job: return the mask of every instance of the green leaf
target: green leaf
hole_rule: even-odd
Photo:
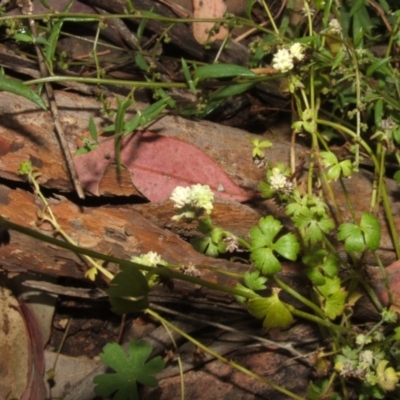
[[[266,288],[265,283],[267,282],[267,278],[262,276],[260,276],[260,272],[258,271],[255,271],[251,272],[246,272],[244,276],[244,281],[247,287],[252,290],[255,291],[262,290]]]
[[[199,79],[195,79],[195,81],[193,81],[187,64],[185,59],[183,58],[181,58],[182,70],[189,87],[193,93],[196,93],[196,88],[198,80]]]
[[[383,116],[383,101],[382,99],[378,99],[375,103],[374,108],[374,118],[375,126],[378,130],[381,126],[381,124]]]
[[[95,393],[105,398],[115,393],[113,400],[139,400],[137,385],[139,383],[147,386],[154,387],[159,383],[153,375],[159,372],[165,367],[165,363],[160,356],[158,356],[148,361],[147,360],[152,350],[151,346],[143,340],[139,341],[131,340],[129,344],[129,356],[126,355],[122,347],[116,343],[107,344],[100,355],[100,359],[109,367],[117,373],[104,374],[96,376],[93,381],[96,385],[94,389]]]
[[[292,219],[295,225],[299,229],[305,229],[304,240],[312,245],[323,239],[324,235],[329,233],[335,226],[334,221],[325,214],[318,215],[314,210],[303,208],[299,215],[295,215]]]
[[[263,275],[269,275],[277,273],[281,271],[282,269],[281,263],[279,261],[274,255],[272,249],[268,248],[259,248],[261,249],[256,249],[251,252],[251,259],[257,269],[259,269]]]
[[[381,230],[379,222],[377,218],[372,214],[365,212],[361,216],[360,227],[363,231],[366,247],[370,250],[375,250],[379,248],[381,236]]]
[[[326,316],[332,320],[343,313],[345,302],[347,296],[347,292],[341,286],[341,281],[339,277],[330,278],[326,277],[324,284],[317,287],[317,291],[323,296],[324,300],[324,305],[323,310]]]
[[[339,258],[335,255],[334,254],[330,254],[326,259],[322,265],[322,268],[325,273],[328,277],[333,278],[337,275],[339,270],[340,262]]]
[[[240,283],[237,283],[235,287],[235,288],[247,293],[252,294],[254,295],[255,293],[254,291],[245,286]],[[236,295],[235,296],[235,297],[238,302],[243,304],[246,303],[247,299],[247,297]]]
[[[195,78],[200,80],[201,79],[221,78],[238,77],[257,77],[257,75],[249,69],[239,65],[233,64],[213,64],[197,68],[195,72]]]
[[[357,226],[350,223],[346,223],[339,226],[338,233],[338,240],[344,241],[345,245],[346,252],[351,252],[355,251],[360,253],[364,251],[365,247],[364,239],[362,233],[361,229]]]
[[[343,313],[344,309],[345,301],[347,296],[347,292],[342,288],[339,289],[339,290],[330,296],[326,299],[325,298],[324,312],[326,316],[332,320],[339,316]]]
[[[222,242],[213,242],[212,238],[209,236],[202,238],[193,238],[190,242],[196,251],[207,255],[211,257],[216,257],[220,254],[222,254],[226,252],[226,244]]]
[[[272,248],[280,255],[288,259],[288,260],[295,261],[297,258],[298,253],[300,249],[300,246],[294,234],[288,233],[281,237],[274,243]]]
[[[33,43],[34,41],[34,39],[32,35],[31,34],[21,33],[16,33],[12,36],[12,40],[13,39],[19,42],[29,43]]]
[[[96,126],[94,122],[94,120],[92,116],[90,116],[89,121],[89,130],[91,138],[96,142],[98,141],[98,134]]]
[[[324,298],[328,298],[331,295],[340,290],[341,285],[341,281],[339,277],[335,277],[331,279],[330,278],[326,278],[326,280],[325,284],[318,287],[318,290]]]
[[[280,221],[276,220],[273,216],[267,216],[259,220],[259,224],[251,229],[250,234],[252,249],[254,249],[266,246],[271,246],[275,237],[283,227]]]
[[[147,282],[140,270],[132,266],[126,265],[120,265],[121,272],[117,274],[111,282],[110,287],[107,292],[110,297],[110,302],[112,303],[114,311],[121,314],[125,314],[132,311],[144,309],[148,306],[148,300],[147,296],[149,292],[149,287]]]
[[[369,66],[366,72],[366,77],[371,77],[375,71],[380,70],[379,72],[383,72],[382,73],[387,75],[391,75],[391,71],[387,65],[392,57],[386,57],[381,59],[380,59],[375,62]]]
[[[315,286],[320,286],[325,284],[325,278],[322,274],[318,268],[314,267],[309,267],[306,272],[307,274],[307,276]]]
[[[400,341],[400,327],[396,327],[395,329],[394,327],[395,335],[393,337],[394,340],[399,341]]]
[[[258,298],[249,300],[248,305],[249,312],[257,318],[259,319],[263,319],[263,327],[267,330],[274,328],[286,328],[292,323],[293,319],[292,314],[284,303],[280,301],[278,296],[275,292],[272,296],[265,298]]]
[[[15,94],[23,97],[33,102],[44,110],[48,110],[44,102],[40,96],[35,92],[31,89],[20,82],[16,80],[5,77],[4,68],[0,68],[0,91],[3,91]]]
[[[251,244],[251,258],[255,266],[264,274],[273,274],[278,272],[282,269],[280,262],[273,253],[273,250],[282,256],[291,260],[295,260],[299,249],[299,245],[294,235],[289,233],[281,237],[274,243],[274,239],[283,227],[280,221],[277,220],[270,215],[259,220],[258,226],[253,227],[250,232]]]
[[[170,100],[170,96],[163,98],[152,104],[142,111],[139,115],[139,112],[132,121],[126,124],[123,136],[125,136],[135,131],[138,127],[146,125],[149,122],[155,119],[165,108]]]
[[[328,180],[332,180],[336,181],[340,176],[341,169],[339,165],[334,165],[336,166],[332,166],[327,172],[327,176],[326,174]]]
[[[44,46],[43,52],[51,73],[53,73],[53,63],[61,29],[63,25],[64,21],[65,20],[58,20],[54,25],[49,36],[47,45]]]
[[[322,159],[323,165],[326,167],[328,167],[339,164],[338,163],[338,159],[336,155],[332,152],[322,152],[321,151],[320,156]]]
[[[240,83],[236,84],[232,84],[221,88],[215,91],[210,97],[209,101],[203,111],[199,115],[200,117],[204,117],[214,110],[217,107],[225,100],[230,97],[234,96],[249,90],[256,84],[254,83]]]
[[[135,57],[135,62],[138,67],[143,71],[147,72],[149,68],[149,66],[145,59],[141,53],[137,53]]]
[[[398,183],[399,185],[400,181],[400,170],[399,170],[395,172],[394,177],[394,178],[397,184]]]
[[[343,176],[347,177],[351,175],[353,171],[353,165],[351,161],[349,160],[344,160],[339,163],[339,165]]]

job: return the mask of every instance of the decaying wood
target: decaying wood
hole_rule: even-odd
[[[122,206],[91,206],[89,197],[86,203],[74,203],[73,189],[65,169],[59,146],[54,136],[51,116],[23,98],[2,92],[0,96],[0,178],[4,178],[0,187],[0,215],[19,224],[32,227],[43,233],[53,234],[51,227],[46,223],[36,227],[37,215],[43,205],[28,191],[28,185],[17,174],[20,163],[29,159],[42,174],[40,180],[41,186],[55,193],[55,198],[50,199],[51,206],[63,229],[81,246],[127,259],[134,255],[156,250],[167,261],[183,265],[193,264],[214,267],[242,273],[247,269],[246,265],[206,257],[194,251],[188,243],[180,239],[176,233],[189,236],[194,235],[194,225],[171,222],[174,210],[171,202],[139,204],[126,204]],[[165,116],[149,128],[162,135],[177,137],[194,145],[206,153],[220,165],[236,183],[255,193],[259,181],[266,171],[255,168],[251,158],[251,146],[247,132],[205,121],[191,121],[173,116]],[[0,248],[0,261],[3,269],[14,272],[24,270],[51,275],[82,278],[87,268],[83,259],[69,252],[37,241],[12,231],[11,244]],[[271,214],[285,221],[283,210],[272,201],[259,200],[246,204],[218,200],[213,211],[213,222],[237,235],[246,236],[250,228],[264,215]],[[93,115],[99,127],[109,123],[99,113],[100,105],[96,100],[67,92],[55,92],[62,120],[68,126],[67,135],[71,152],[76,150],[78,138],[86,131],[89,117]],[[358,214],[367,210],[371,184],[371,173],[362,171],[346,183],[350,197]],[[122,198],[139,194],[127,175],[118,183],[115,168],[111,165],[100,186],[100,194]],[[266,155],[271,162],[289,162],[289,147],[287,127],[269,134],[275,146]],[[394,253],[382,214],[383,236],[381,254],[387,264],[394,260]],[[334,185],[334,196],[344,219],[348,218],[347,206],[340,187]],[[395,201],[396,195],[395,186],[388,182],[393,205],[396,225],[400,229],[399,211]],[[234,284],[216,273],[204,270],[202,277],[214,282]],[[287,264],[285,268],[286,276],[298,276],[299,266]],[[297,155],[307,155],[307,149],[297,145],[296,150]],[[64,193],[66,197],[56,193]]]
[[[29,159],[42,172],[41,184],[46,188],[72,193],[73,189],[67,175],[59,147],[53,132],[53,123],[49,113],[40,110],[30,102],[20,97],[2,92],[0,96],[1,123],[0,128],[0,177],[21,183],[17,172],[20,163]],[[266,171],[255,167],[251,158],[252,147],[249,139],[255,136],[235,128],[227,127],[206,121],[192,121],[174,116],[165,116],[150,126],[151,130],[160,134],[179,138],[192,144],[203,151],[216,161],[239,186],[251,190],[256,194],[259,181],[264,177]],[[99,128],[111,122],[100,116],[101,104],[94,99],[67,92],[56,92],[56,99],[60,109],[61,119],[67,128],[67,136],[71,152],[76,151],[78,139],[87,131],[89,117],[93,116]],[[233,202],[216,205],[213,221],[238,235],[246,235],[261,215],[272,214],[280,218],[285,218],[284,211],[271,201],[263,201],[259,200],[246,205]],[[162,204],[131,204],[131,208],[141,213],[161,228],[168,227],[176,232],[193,234],[193,227],[172,223],[171,218],[174,212],[172,204],[167,202]],[[355,210],[358,215],[363,211],[368,211],[372,177],[368,171],[362,171],[347,181],[346,186]],[[118,196],[140,195],[130,180],[129,174],[125,172],[119,182],[116,178],[116,168],[110,165],[100,185],[99,195]],[[289,162],[288,126],[266,133],[275,145],[266,154],[270,162]],[[386,265],[395,260],[393,247],[383,214],[380,217],[383,235],[380,253]],[[396,228],[400,230],[400,215],[397,186],[389,180],[387,184],[391,199]],[[333,184],[334,196],[343,220],[349,219],[349,212],[345,198],[339,185]],[[12,218],[22,204],[17,204],[15,208],[9,205],[10,212],[2,211],[2,215]],[[298,145],[296,149],[297,157],[307,156],[309,150]],[[9,200],[2,195],[2,208],[6,204],[11,204]],[[35,220],[33,213],[26,221],[30,223]]]
[[[197,42],[194,37],[191,28],[189,24],[184,24],[180,23],[175,25],[168,31],[168,35],[171,39],[172,43],[182,50],[199,60],[203,60],[212,59],[218,50],[221,44],[220,40],[214,43],[211,52]],[[227,63],[244,64],[248,58],[248,49],[244,46],[230,39],[228,45],[221,54],[220,61]],[[171,18],[182,17],[176,14],[167,6],[159,2],[151,0],[135,0],[134,5],[137,10],[142,10],[151,11],[160,15]],[[120,14],[124,13],[126,6],[125,0],[116,0],[112,2],[101,0],[91,0],[90,5],[101,8],[111,13]],[[168,25],[168,23],[161,23],[156,20],[147,20],[146,28],[157,34],[162,34]],[[134,15],[132,20],[135,20]]]

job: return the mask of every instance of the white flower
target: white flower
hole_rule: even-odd
[[[172,220],[179,220],[183,217],[190,218],[195,218],[199,211],[204,211],[208,214],[210,214],[213,208],[214,194],[208,185],[195,184],[190,187],[176,187],[173,191],[169,199],[174,202],[174,207],[180,209],[180,214],[173,217]]]
[[[158,263],[159,264],[163,264],[166,262],[164,262],[159,254],[151,251],[146,254],[142,254],[139,256],[135,256],[131,258],[131,261],[134,262],[144,265],[152,267],[156,267]]]
[[[269,181],[271,188],[277,191],[284,191],[288,186],[289,181],[288,183],[287,177],[282,174],[279,168],[273,168],[273,171],[272,169],[273,174],[269,179]]]
[[[190,264],[189,266],[184,266],[182,270],[184,275],[192,276],[197,278],[201,277],[201,273],[194,265]]]
[[[303,55],[304,50],[303,46],[299,43],[295,43],[290,47],[289,51],[293,58],[295,58],[299,61],[301,61],[304,57],[304,53]]]
[[[214,195],[209,186],[205,185],[198,184],[192,186],[191,189],[192,205],[198,208],[205,210],[207,214],[210,214],[213,208]]]
[[[277,51],[277,52],[274,56],[272,62],[272,67],[277,70],[284,73],[294,68],[293,59],[293,57],[287,49],[281,49]]]
[[[190,204],[192,200],[190,187],[185,187],[177,186],[173,191],[170,197],[170,201],[174,202],[174,207],[177,208],[183,208],[186,204]]]
[[[338,20],[336,19],[332,19],[329,23],[329,33],[334,34],[339,34],[342,32],[342,28]]]
[[[373,351],[369,350],[365,350],[365,351],[360,352],[359,356],[359,360],[361,363],[365,363],[369,365],[372,365],[374,361],[374,355]]]
[[[356,338],[356,344],[362,346],[366,344],[368,344],[372,342],[371,336],[370,338],[368,335],[368,337],[363,334],[358,334]]]
[[[223,242],[226,243],[226,250],[229,252],[233,252],[239,249],[239,244],[236,236],[230,236],[223,239]]]

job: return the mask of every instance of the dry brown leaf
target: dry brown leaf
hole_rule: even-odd
[[[9,289],[0,286],[0,353],[2,356],[0,358],[0,399],[13,398],[21,398],[28,383],[30,350],[30,346],[28,334],[22,317],[19,311],[19,306],[17,301]]]
[[[222,18],[227,8],[226,4],[224,0],[193,0],[193,14],[194,18]],[[205,44],[209,40],[212,42],[216,40],[221,40],[225,38],[228,33],[227,29],[223,27],[220,28],[218,33],[214,35],[209,38],[209,31],[216,25],[212,22],[196,22],[192,24],[193,33],[196,40],[201,44]]]
[[[43,383],[41,375],[37,368],[35,357],[33,353],[32,342],[23,317],[21,313],[20,306],[10,290],[0,284],[0,392],[0,400],[13,398],[27,400],[31,400],[43,398]]]

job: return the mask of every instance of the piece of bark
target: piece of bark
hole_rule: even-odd
[[[58,143],[53,132],[53,125],[50,113],[40,110],[37,106],[25,99],[6,92],[0,92],[0,176],[15,181],[22,181],[17,173],[20,163],[30,159],[32,163],[41,173],[41,184],[47,188],[69,192],[73,190],[64,166]],[[208,121],[193,121],[174,116],[166,116],[149,126],[150,130],[161,135],[174,137],[184,140],[200,149],[214,160],[230,177],[238,185],[257,194],[258,183],[264,178],[266,170],[256,168],[251,159],[252,147],[249,139],[260,137],[238,129],[219,125]],[[78,139],[87,129],[89,119],[92,115],[99,128],[112,122],[100,116],[101,104],[94,99],[67,92],[56,92],[56,99],[59,106],[62,122],[66,125],[69,144],[72,152],[76,151]],[[216,206],[216,222],[236,234],[242,235],[249,231],[259,216],[271,214],[285,222],[286,217],[284,208],[280,208],[272,201],[260,201],[247,204],[252,210],[234,202],[229,203],[229,213],[222,211],[223,206]],[[361,170],[345,182],[355,213],[359,217],[363,211],[369,211],[370,206],[369,201],[371,190],[372,174],[366,170]],[[115,166],[110,166],[100,185],[100,195],[129,196],[140,195],[128,178],[126,171],[119,182]],[[272,163],[278,162],[289,163],[290,143],[287,138],[289,126],[278,127],[268,138],[273,142],[273,147],[265,152],[268,161]],[[170,224],[170,217],[173,213],[172,204],[154,204],[131,205],[147,215],[161,227]],[[385,217],[382,211],[378,215],[382,228],[382,238],[379,254],[383,259],[384,264],[388,265],[396,259]],[[398,188],[394,181],[386,180],[396,229],[400,232],[400,204],[397,200],[398,196]],[[341,221],[347,221],[351,218],[346,199],[339,184],[332,183],[334,197],[340,211]],[[295,145],[296,157],[308,155],[308,148]],[[115,101],[110,97],[111,107],[115,107]]]
[[[221,41],[217,41],[211,45],[211,51],[207,49],[196,41],[191,30],[190,24],[177,23],[168,31],[168,35],[173,45],[195,58],[199,60],[212,60],[221,45]],[[229,38],[228,44],[220,54],[219,61],[226,63],[230,63],[243,65],[247,62],[249,54],[247,47]],[[167,6],[159,2],[152,0],[135,0],[134,4],[135,10],[148,11],[170,18],[177,18],[177,15]],[[105,0],[90,0],[90,6],[98,7],[114,14],[124,14],[126,7],[126,0],[115,0],[112,2]],[[145,27],[156,34],[161,34],[169,27],[169,23],[160,23],[160,21],[148,19]],[[132,16],[132,20],[135,21],[135,16]],[[127,24],[130,22],[125,20]]]
[[[191,246],[169,231],[160,229],[140,215],[137,211],[120,207],[102,207],[82,208],[65,199],[51,200],[51,207],[59,223],[65,232],[80,246],[129,260],[132,256],[153,251],[159,253],[163,259],[169,262],[184,265],[195,264],[230,269],[240,270],[240,265],[207,257],[193,250]],[[25,235],[12,231],[10,244],[2,247],[0,253],[0,263],[4,269],[11,272],[28,271],[50,275],[82,278],[86,269],[84,261],[71,252],[46,243],[41,243]],[[19,189],[13,190],[0,184],[0,215],[18,224],[30,227],[42,233],[52,235],[53,230],[48,222],[36,226],[38,212],[42,206],[30,192]]]

